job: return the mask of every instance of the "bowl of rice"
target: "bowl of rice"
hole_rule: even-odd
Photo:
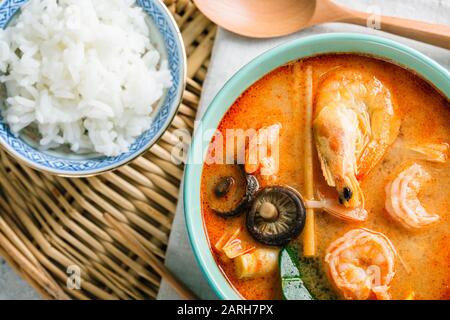
[[[0,145],[17,160],[31,167],[44,172],[69,177],[85,177],[113,170],[133,160],[155,144],[172,122],[181,102],[186,80],[186,57],[179,29],[169,11],[160,0],[5,0],[0,3]]]

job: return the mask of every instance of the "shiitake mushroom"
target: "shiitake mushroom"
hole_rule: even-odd
[[[239,215],[246,209],[248,209],[253,196],[259,188],[259,184],[256,177],[246,174],[242,166],[234,164],[219,164],[214,166],[214,176],[209,179],[206,183],[206,193],[208,205],[214,212],[223,217],[230,217]]]
[[[246,219],[246,225],[249,232],[255,240],[266,245],[275,246],[281,246],[285,245],[300,234],[304,227],[306,212],[304,204],[300,196],[295,190],[288,187],[276,186],[271,186],[260,190],[255,196],[252,204]]]

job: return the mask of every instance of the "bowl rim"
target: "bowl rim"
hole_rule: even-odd
[[[440,91],[445,96],[450,97],[450,72],[435,61],[415,49],[392,40],[378,36],[354,33],[332,33],[308,36],[289,41],[275,47],[261,54],[239,69],[222,87],[211,102],[202,118],[199,127],[207,127],[215,130],[223,117],[237,98],[252,84],[269,72],[291,61],[317,55],[329,53],[348,53],[365,54],[391,62],[418,74]],[[231,284],[218,266],[211,252],[211,248],[204,224],[203,216],[201,211],[200,190],[202,169],[208,146],[212,137],[212,133],[206,137],[199,135],[204,131],[197,128],[190,149],[184,176],[183,190],[184,212],[189,239],[196,261],[211,287],[220,299],[242,299],[241,295]],[[328,50],[313,49],[314,46],[324,45],[334,41],[334,46],[343,46],[348,48],[344,50],[333,50],[331,44]],[[379,53],[367,52],[375,48],[382,49]],[[201,156],[201,165],[195,162]],[[404,59],[412,64],[403,64]],[[292,59],[296,54],[292,50],[297,50],[297,57]],[[283,58],[278,58],[280,54],[284,54]],[[369,46],[361,46],[365,43]]]
[[[158,6],[164,13],[167,18],[167,22],[172,26],[174,36],[179,44],[181,57],[180,66],[181,70],[180,75],[180,84],[173,103],[174,107],[170,111],[167,119],[152,139],[137,152],[129,157],[122,160],[116,164],[111,164],[99,169],[87,170],[83,172],[76,171],[72,173],[42,166],[36,164],[29,159],[22,156],[0,137],[0,148],[21,164],[31,168],[39,172],[56,176],[68,178],[86,178],[100,175],[104,173],[114,171],[132,162],[145,153],[162,139],[162,137],[172,123],[177,114],[182,102],[184,91],[186,90],[187,78],[187,56],[183,38],[181,32],[175,19],[168,7],[164,4],[163,0],[151,0],[153,4]],[[162,34],[159,30],[155,32]],[[147,16],[148,14],[144,11]]]

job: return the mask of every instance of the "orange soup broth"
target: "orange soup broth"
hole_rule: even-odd
[[[401,122],[400,134],[383,159],[361,183],[365,199],[365,207],[369,214],[368,220],[363,223],[351,223],[340,220],[323,212],[315,211],[317,254],[322,260],[326,249],[331,242],[353,228],[362,227],[384,233],[393,243],[400,257],[396,259],[396,273],[390,289],[393,299],[403,299],[413,290],[417,299],[450,299],[450,162],[439,164],[411,159],[402,146],[411,143],[450,143],[450,102],[423,80],[409,71],[390,63],[372,58],[354,55],[325,55],[306,59],[278,68],[255,83],[233,104],[220,123],[218,130],[225,136],[227,129],[256,129],[278,122],[282,125],[280,136],[280,167],[277,176],[269,181],[258,178],[262,187],[269,185],[288,185],[303,193],[304,187],[303,142],[305,97],[305,66],[311,66],[313,71],[313,94],[322,76],[337,68],[349,68],[368,71],[384,83],[391,91],[396,102]],[[438,222],[420,231],[409,231],[391,219],[384,208],[385,196],[384,189],[389,180],[408,165],[414,162],[421,163],[433,179],[422,188],[420,199],[427,211],[438,213],[441,217]],[[246,299],[281,299],[280,281],[278,272],[257,279],[241,280],[236,277],[233,263],[222,259],[213,249],[214,258],[233,287]],[[216,215],[202,198],[203,219],[211,248],[225,232],[241,226],[245,235],[245,214],[239,217],[225,219]],[[337,192],[326,186],[314,148],[314,186],[321,193],[337,197]],[[214,174],[214,165],[204,164],[202,182]],[[261,246],[246,233],[245,240],[257,246]]]

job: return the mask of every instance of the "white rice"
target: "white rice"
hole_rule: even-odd
[[[0,70],[2,74],[0,81],[5,84],[8,98],[2,112],[12,131],[17,135],[25,128],[36,128],[40,135],[40,145],[47,149],[67,145],[74,153],[95,152],[110,156],[118,155],[127,151],[136,138],[151,126],[153,107],[162,96],[165,89],[172,84],[166,61],[161,61],[160,55],[151,43],[149,26],[145,21],[146,14],[130,0],[31,0],[22,10],[16,21],[5,30],[0,30]]]

